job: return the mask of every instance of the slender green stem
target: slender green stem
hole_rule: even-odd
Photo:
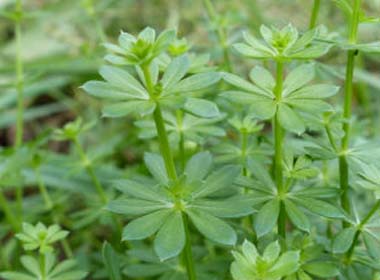
[[[344,210],[348,213],[352,212],[351,211],[348,190],[349,192],[349,171],[348,164],[346,156],[349,146],[350,136],[350,132],[351,126],[350,121],[352,113],[353,80],[354,72],[355,58],[357,51],[355,50],[349,50],[347,56],[347,61],[345,83],[344,108],[343,115],[345,121],[343,125],[344,135],[342,139],[341,148],[341,154],[339,158],[340,185],[341,191],[341,204]],[[360,12],[361,0],[354,0],[353,13],[350,24],[349,37],[349,43],[354,44],[356,43],[358,30]],[[345,226],[348,226],[347,222],[342,224]]]
[[[65,255],[66,255],[67,258],[71,259],[73,256],[73,252],[70,245],[66,239],[64,239],[60,241],[62,247]]]
[[[85,167],[85,169],[87,173],[90,177],[95,187],[100,199],[101,199],[103,203],[107,203],[108,200],[103,187],[100,182],[93,169],[92,163],[91,162],[88,158],[83,148],[79,142],[78,138],[74,138],[73,141],[82,161]]]
[[[19,147],[22,143],[23,137],[23,125],[24,103],[24,75],[22,57],[22,32],[21,28],[22,12],[22,0],[17,0],[16,3],[15,10],[17,17],[16,16],[15,27],[16,49],[16,59],[15,63],[16,73],[16,80],[17,102],[17,111],[16,128],[15,147]]]
[[[15,21],[15,29],[16,51],[15,65],[16,73],[16,81],[17,103],[16,128],[16,132],[14,146],[17,148],[21,146],[23,141],[24,125],[23,121],[24,111],[24,74],[22,58],[22,33],[21,26],[23,9],[21,0],[17,0],[15,4],[15,12],[16,16]],[[21,185],[17,185],[16,190],[16,194],[17,208],[21,219],[22,219],[23,203],[23,190]]]
[[[53,206],[53,204],[49,194],[47,190],[44,182],[41,177],[41,173],[40,168],[38,165],[35,169],[35,173],[39,190],[43,198],[45,205],[46,209],[51,209]]]
[[[18,232],[20,229],[21,228],[19,220],[16,217],[13,213],[8,203],[7,199],[3,193],[4,192],[0,191],[0,206],[3,210],[6,218],[9,223],[12,227],[14,231],[14,232]]]
[[[246,165],[247,165],[246,161],[247,157],[248,137],[248,134],[246,130],[247,129],[242,129],[241,132],[241,157],[243,168],[243,175],[246,176],[247,176],[248,172]]]
[[[218,38],[220,44],[223,51],[224,64],[226,71],[232,72],[232,66],[229,52],[228,47],[227,37],[225,28],[222,27],[224,26],[220,26],[217,20],[217,15],[215,11],[215,9],[211,1],[209,0],[203,0],[204,4],[205,8],[206,6],[207,15],[214,25],[217,25],[216,30],[216,34]]]
[[[314,0],[312,11],[311,18],[310,16],[309,29],[310,29],[314,28],[316,25],[320,8],[320,0]]]
[[[178,131],[179,135],[179,141],[178,146],[179,144],[178,150],[179,148],[179,155],[181,170],[184,170],[186,158],[185,147],[185,140],[183,131],[182,127],[183,117],[183,111],[181,110],[177,110],[176,114],[177,118]]]
[[[168,175],[170,179],[175,180],[177,179],[177,175],[173,159],[171,150],[169,144],[168,138],[165,127],[164,122],[162,115],[161,109],[159,104],[157,102],[153,115],[157,131],[159,142],[160,150],[162,155],[164,159],[165,165]]]
[[[162,155],[164,160],[165,166],[168,176],[172,180],[177,180],[177,175],[174,162],[169,144],[168,138],[159,102],[156,102],[156,107],[153,113],[153,116],[157,131],[161,155]],[[197,280],[196,276],[194,262],[192,254],[191,241],[191,234],[189,228],[189,223],[187,215],[183,212],[182,215],[185,231],[186,238],[186,242],[185,247],[182,253],[183,259],[185,263],[186,268],[188,277],[189,280]],[[144,75],[147,89],[152,99],[154,99],[154,86],[152,82],[151,75],[149,69],[149,64],[144,64],[142,68]]]
[[[39,262],[41,274],[41,280],[45,280],[47,279],[46,276],[47,276],[46,273],[46,257],[45,253],[40,253],[39,258]]]
[[[163,157],[167,173],[170,179],[175,180],[177,179],[177,175],[173,158],[169,143],[164,121],[161,110],[159,102],[156,102],[156,107],[153,113],[154,120],[156,127],[158,136],[160,151]],[[148,92],[149,92],[150,96],[154,98],[153,87],[154,86],[152,82],[148,64],[144,64],[142,68],[144,75]]]
[[[284,133],[279,122],[278,112],[276,112],[274,118],[273,123],[275,152],[274,165],[274,175],[278,193],[280,198],[284,196],[285,191],[283,181],[283,171],[282,166],[283,156],[283,143]],[[283,78],[284,66],[282,62],[277,62],[276,77],[275,95],[277,103],[281,101],[282,96],[283,82]],[[285,239],[286,235],[286,215],[284,206],[282,200],[280,203],[280,213],[278,221],[278,231],[279,235]]]
[[[380,200],[378,200],[374,206],[371,209],[360,223],[356,232],[352,243],[351,246],[346,255],[346,260],[349,262],[351,262],[352,257],[353,253],[358,241],[360,235],[362,231],[362,229],[376,212],[380,207]]]
[[[184,212],[182,215],[185,230],[186,238],[186,242],[185,247],[182,253],[182,255],[186,268],[188,276],[188,280],[197,280],[196,273],[193,258],[191,243],[191,236],[189,228],[189,223],[187,215]]]
[[[325,124],[324,127],[330,144],[336,153],[338,150],[338,148],[337,147],[331,131],[330,125],[329,124]]]

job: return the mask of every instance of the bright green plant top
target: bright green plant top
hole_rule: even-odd
[[[242,252],[233,251],[234,261],[231,266],[231,274],[235,280],[279,280],[297,271],[299,267],[299,260],[300,256],[298,251],[289,251],[281,253],[281,249],[278,242],[273,242],[266,247],[262,255],[257,250],[255,246],[250,241],[245,240],[242,246]]]

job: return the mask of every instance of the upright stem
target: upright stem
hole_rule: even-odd
[[[311,29],[315,27],[317,22],[319,12],[320,8],[320,0],[314,0],[313,9],[312,7],[312,12],[309,24],[309,29]]]
[[[332,134],[331,129],[329,124],[326,124],[324,125],[326,133],[328,137],[329,142],[331,146],[335,152],[338,151],[334,138]]]
[[[41,280],[46,280],[46,257],[45,253],[40,253],[39,260],[40,269],[41,273]]]
[[[35,173],[38,185],[39,190],[43,198],[45,205],[46,209],[51,209],[53,206],[53,204],[49,194],[47,190],[44,182],[41,177],[41,173],[40,168],[38,165],[35,169]]]
[[[77,138],[74,138],[73,141],[79,154],[84,165],[87,173],[90,177],[94,185],[99,196],[103,203],[106,203],[108,200],[103,187],[100,182],[93,169],[92,165],[84,151],[83,147],[82,147]]]
[[[247,154],[248,138],[248,134],[245,128],[241,130],[241,156],[243,167],[243,176],[247,176],[247,171],[246,162]]]
[[[21,40],[22,38],[21,23],[23,14],[22,7],[22,0],[17,0],[15,4],[15,11],[16,15],[15,24],[16,53],[16,59],[15,63],[16,73],[16,80],[17,102],[16,130],[16,132],[14,145],[16,149],[22,145],[24,125],[23,121],[24,109],[24,75],[22,57],[22,44]],[[17,185],[16,190],[16,195],[17,207],[21,220],[22,216],[23,192],[22,186]]]
[[[274,175],[278,193],[280,198],[282,198],[285,191],[283,183],[282,157],[283,153],[283,138],[284,134],[283,130],[280,125],[279,121],[278,112],[276,112],[274,117],[273,124],[275,148],[274,171]],[[280,101],[282,97],[283,81],[283,76],[284,66],[282,62],[277,62],[276,76],[276,80],[275,93],[276,101]],[[278,221],[278,234],[284,238],[286,237],[286,215],[283,203],[281,200],[280,205],[280,213]]]
[[[178,130],[179,136],[179,155],[181,170],[184,170],[186,157],[185,150],[185,142],[184,135],[182,127],[183,117],[183,111],[181,110],[177,110],[176,115],[177,119],[177,123],[179,131]]]
[[[161,154],[163,157],[167,173],[170,179],[175,180],[177,179],[177,175],[173,158],[169,143],[164,121],[161,110],[160,105],[157,101],[156,103],[156,107],[153,113],[154,120],[156,127],[157,131],[160,150]],[[154,86],[152,82],[148,64],[142,66],[143,71],[146,83],[147,89],[150,95],[153,96],[153,88]]]
[[[215,11],[214,7],[211,1],[209,0],[204,0],[204,5],[206,9],[208,16],[213,23],[214,24],[219,26],[217,27],[216,28],[216,34],[223,51],[224,63],[224,65],[227,71],[232,72],[232,66],[229,53],[228,46],[226,31],[221,25],[220,27],[217,21],[217,15]]]
[[[348,262],[350,262],[356,245],[357,245],[358,239],[362,230],[362,227],[366,225],[367,223],[380,207],[380,201],[379,199],[376,203],[367,214],[358,226],[358,228],[355,234],[354,239],[346,255],[346,258]]]
[[[23,94],[24,88],[24,78],[22,56],[22,44],[21,40],[22,34],[21,28],[22,12],[22,0],[17,0],[15,7],[16,16],[15,27],[16,49],[16,66],[15,64],[16,72],[16,80],[17,102],[17,111],[16,128],[15,147],[19,147],[22,143],[23,135],[23,125],[24,103],[24,98]]]
[[[153,115],[157,131],[159,142],[160,150],[162,155],[164,159],[165,165],[168,175],[170,179],[175,180],[177,179],[177,176],[173,158],[169,144],[168,138],[165,127],[164,122],[162,115],[161,109],[159,104],[157,102]]]
[[[356,50],[349,50],[347,56],[347,61],[345,81],[344,109],[343,114],[345,121],[343,125],[344,135],[342,139],[341,148],[341,154],[339,158],[340,185],[341,191],[341,204],[344,210],[349,213],[351,212],[350,208],[350,204],[348,192],[349,188],[349,173],[348,164],[346,156],[349,145],[351,124],[350,123],[352,107],[353,84],[354,68],[355,62]],[[352,18],[350,23],[349,38],[349,44],[355,44],[357,40],[357,36],[359,21],[360,12],[361,0],[354,0],[353,13]],[[346,222],[343,226],[348,226]]]
[[[0,191],[0,206],[3,210],[6,218],[9,223],[12,227],[14,231],[15,232],[17,232],[21,229],[20,222],[13,213],[7,201],[7,199],[3,193],[4,192]]]
[[[153,113],[153,116],[157,131],[160,150],[162,156],[164,160],[165,166],[168,176],[172,180],[177,180],[177,175],[174,162],[169,144],[168,138],[162,113],[159,102],[156,102],[156,107]],[[191,234],[189,228],[189,222],[187,217],[185,213],[182,213],[183,220],[185,231],[186,236],[186,240],[185,247],[182,253],[182,256],[184,260],[187,271],[188,279],[191,280],[197,280],[196,276],[193,259],[191,247]],[[149,68],[149,63],[141,66],[142,67],[148,92],[154,100],[153,91],[153,85]]]
[[[194,264],[192,251],[191,244],[191,236],[189,228],[189,223],[187,215],[184,212],[182,215],[183,219],[186,237],[186,242],[184,250],[182,253],[183,260],[184,260],[189,280],[195,280],[197,279],[195,270],[195,266]]]

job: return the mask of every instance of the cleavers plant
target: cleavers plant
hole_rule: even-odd
[[[91,62],[87,65],[81,60],[69,65],[59,64],[70,83],[76,83],[73,98],[63,98],[53,89],[50,97],[72,107],[74,113],[58,119],[59,128],[42,130],[32,141],[24,122],[34,115],[25,106],[25,101],[47,89],[38,84],[30,86],[32,80],[52,71],[55,67],[39,69],[39,63],[23,61],[24,22],[35,18],[25,14],[29,4],[16,0],[11,12],[3,13],[13,22],[15,47],[13,71],[15,75],[13,97],[0,100],[0,107],[13,99],[17,109],[14,114],[15,136],[11,146],[0,150],[0,240],[5,242],[0,249],[0,278],[7,280],[153,279],[166,280],[295,280],[328,279],[333,280],[380,279],[380,155],[379,134],[372,125],[378,121],[378,112],[370,108],[368,100],[379,101],[378,97],[367,96],[366,84],[380,88],[366,66],[375,68],[380,50],[380,42],[361,43],[361,30],[380,23],[380,18],[367,15],[370,0],[309,1],[310,17],[304,18],[305,28],[298,22],[284,24],[277,20],[265,20],[265,14],[255,10],[264,3],[257,1],[189,1],[204,11],[206,24],[217,45],[206,49],[203,41],[205,34],[187,38],[179,37],[188,27],[178,26],[177,9],[182,1],[156,1],[168,5],[168,27],[159,32],[148,26],[135,36],[132,23],[111,43],[112,24],[107,22],[113,14],[103,13],[104,7],[132,4],[85,0],[78,5],[86,12],[90,30],[95,29],[95,40],[80,46],[81,55]],[[331,16],[344,17],[348,30],[330,30],[320,22],[327,10]],[[244,20],[247,14],[233,10],[241,4],[266,24]],[[36,77],[23,73],[27,68],[36,69]],[[228,14],[217,11],[223,2]],[[250,28],[241,30],[242,22]],[[105,53],[103,61],[96,60]]]

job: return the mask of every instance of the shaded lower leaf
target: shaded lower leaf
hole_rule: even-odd
[[[272,230],[276,224],[279,215],[280,209],[280,203],[277,199],[273,199],[273,200],[268,201],[259,211],[256,217],[256,221],[254,225],[258,237],[260,237],[264,235]]]
[[[338,208],[329,203],[325,202],[324,201],[310,198],[302,197],[292,197],[297,204],[307,209],[311,212],[320,216],[330,218],[343,218],[344,216],[342,211]]]
[[[237,242],[237,237],[235,232],[233,228],[225,222],[220,219],[213,216],[203,211],[195,210],[188,209],[186,212],[195,226],[201,233],[212,241],[226,245],[233,245]]]
[[[376,260],[379,260],[380,258],[380,240],[370,233],[365,231],[362,234],[364,241],[366,247],[370,256]]]
[[[158,231],[160,227],[164,224],[168,216],[172,213],[173,209],[167,209],[154,212],[134,220],[127,224],[124,228],[122,236],[122,240],[139,240],[144,239],[150,236]]]
[[[310,223],[308,218],[307,217],[294,203],[289,200],[284,200],[285,208],[288,216],[292,223],[298,228],[307,232],[310,232]]]
[[[122,279],[121,275],[119,258],[118,255],[112,247],[108,242],[104,242],[102,252],[103,263],[104,263],[107,273],[108,276],[110,280],[120,280]]]
[[[302,268],[307,272],[315,276],[325,278],[333,277],[337,276],[340,272],[336,264],[333,263],[328,261],[314,261],[303,265]]]
[[[183,249],[185,245],[185,233],[182,216],[181,212],[175,212],[166,219],[166,221],[158,232],[154,241],[154,249],[161,261],[163,261],[176,256],[180,254]]]
[[[123,117],[130,114],[138,114],[142,116],[144,116],[153,113],[154,110],[156,106],[154,102],[148,101],[126,101],[128,102],[123,102],[106,105],[103,107],[102,114],[103,112],[103,117],[110,117],[112,118]]]
[[[145,200],[129,198],[122,198],[120,199],[114,200],[110,202],[109,203],[106,207],[106,209],[112,212],[121,214],[130,215],[143,215],[160,209],[167,208],[165,205],[158,202],[154,202]]]
[[[293,110],[287,105],[283,103],[281,103],[278,107],[277,117],[279,122],[283,128],[294,133],[298,134],[302,134],[305,130],[305,126],[303,121],[301,117]]]
[[[353,227],[349,227],[344,229],[336,235],[333,241],[332,249],[334,253],[344,253],[348,251],[353,242],[357,229]]]

